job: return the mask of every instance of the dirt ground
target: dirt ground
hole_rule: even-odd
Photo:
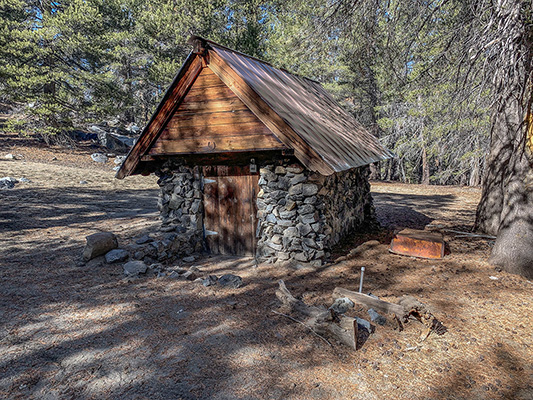
[[[121,265],[106,265],[102,260],[85,264],[80,259],[86,236],[99,231],[113,231],[123,246],[143,234],[157,231],[156,180],[154,176],[115,180],[112,162],[102,166],[89,160],[95,148],[88,145],[78,149],[47,148],[13,136],[0,135],[0,176],[25,177],[31,181],[0,192],[0,399],[453,399],[533,399],[533,283],[521,277],[500,272],[485,262],[490,251],[491,239],[461,237],[445,229],[464,231],[471,228],[480,191],[476,188],[424,186],[373,182],[372,187],[378,219],[387,230],[376,234],[354,235],[334,251],[333,260],[319,270],[292,270],[269,265],[254,266],[252,260],[204,256],[191,265],[178,261],[166,267],[197,265],[204,274],[234,273],[242,276],[246,285],[235,290],[167,278],[146,277],[131,281],[124,280]],[[423,301],[450,330],[443,336],[431,335],[425,342],[417,343],[423,326],[414,320],[400,333],[391,324],[378,328],[357,352],[335,343],[331,347],[304,327],[272,312],[279,306],[274,293],[281,278],[292,293],[310,304],[330,306],[335,286],[357,290],[361,266],[366,266],[365,290],[391,302],[408,293]],[[390,231],[406,227],[442,231],[452,253],[442,260],[425,260],[389,254]],[[352,248],[374,239],[353,257],[345,257]],[[6,153],[23,155],[19,160],[4,160]],[[353,314],[368,318],[361,309],[355,309]]]

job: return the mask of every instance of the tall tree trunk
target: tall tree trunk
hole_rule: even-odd
[[[530,130],[530,119],[525,117],[530,115],[532,96],[531,78],[532,64],[532,34],[529,19],[532,10],[531,3],[510,0],[501,2],[495,12],[499,23],[509,28],[501,32],[501,41],[505,46],[505,56],[501,59],[495,74],[495,93],[498,99],[493,117],[491,145],[483,187],[482,198],[477,210],[476,226],[479,230],[498,235],[489,260],[494,264],[503,266],[507,271],[533,278],[533,155],[529,146],[527,134]]]
[[[425,185],[429,185],[430,183],[430,173],[429,166],[427,158],[427,154],[426,147],[424,143],[422,143],[422,157],[421,164],[422,174],[421,183]]]

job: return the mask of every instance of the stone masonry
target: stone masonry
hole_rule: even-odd
[[[257,201],[259,225],[257,230],[258,246],[258,256],[270,262],[283,261],[295,262],[317,266],[321,265],[323,259],[329,255],[326,251],[339,242],[341,238],[374,217],[368,179],[368,167],[356,168],[327,177],[304,169],[300,164],[282,165],[267,165],[260,169],[259,191]]]
[[[298,163],[280,165],[264,165],[260,170],[259,184],[260,190],[257,196],[258,224],[256,233],[257,241],[257,255],[262,261],[273,262],[289,262],[318,267],[329,255],[328,251],[346,235],[373,219],[373,210],[368,179],[369,167],[357,168],[327,176],[311,172]],[[198,168],[191,168],[183,166],[168,168],[163,168],[158,172],[160,191],[159,206],[162,223],[161,231],[173,232],[172,248],[167,251],[188,254],[204,250],[203,227],[203,207],[201,177]]]
[[[177,255],[189,254],[203,250],[203,205],[201,187],[201,177],[197,169],[182,166],[178,166],[174,171],[168,168],[162,168],[158,173],[159,178],[158,183],[161,189],[158,204],[160,215],[162,222],[161,230],[168,232],[175,232],[171,251]]]

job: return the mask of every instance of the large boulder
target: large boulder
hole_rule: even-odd
[[[127,152],[132,147],[135,142],[134,138],[123,135],[116,133],[107,132],[103,132],[98,134],[98,138],[101,145],[107,147],[108,149],[120,152]]]
[[[98,256],[105,254],[114,249],[118,247],[118,242],[116,237],[113,233],[109,232],[99,232],[86,237],[87,242],[83,252],[83,259],[88,261]]]

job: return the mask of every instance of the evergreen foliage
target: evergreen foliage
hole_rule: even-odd
[[[154,0],[149,2],[137,0],[72,0],[44,2],[32,0],[0,0],[0,101],[10,104],[17,111],[7,129],[41,134],[44,138],[57,140],[73,129],[83,129],[93,123],[112,119],[124,125],[131,124],[144,125],[190,50],[186,42],[191,34],[201,35],[304,76],[320,81],[364,125],[398,155],[397,159],[382,163],[376,175],[386,179],[439,184],[480,184],[488,142],[490,92],[477,88],[481,78],[470,79],[465,92],[463,79],[465,75],[475,76],[475,71],[456,67],[466,63],[459,46],[451,46],[459,22],[471,17],[470,11],[456,2],[437,1],[432,3],[391,1],[347,1],[325,2],[314,0],[265,1],[251,0]]]

